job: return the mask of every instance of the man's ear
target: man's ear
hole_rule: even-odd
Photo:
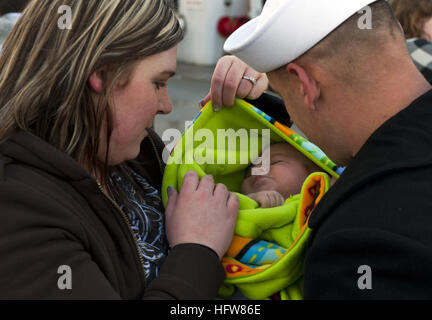
[[[309,107],[310,110],[315,110],[316,108],[315,103],[320,96],[321,92],[320,93],[320,88],[318,82],[314,79],[312,75],[307,72],[304,68],[299,65],[295,63],[291,63],[286,66],[287,72],[297,77],[300,83],[300,88],[301,92],[300,93],[304,99],[304,104]]]
[[[88,82],[90,86],[95,93],[100,94],[103,92],[104,83],[103,78],[103,74],[104,70],[100,69],[92,73],[88,79]]]

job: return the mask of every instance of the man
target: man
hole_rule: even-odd
[[[320,146],[334,161],[349,167],[320,203],[313,213],[309,224],[313,231],[307,251],[304,280],[304,294],[306,299],[401,299],[432,298],[432,137],[432,95],[431,86],[417,69],[410,58],[400,26],[386,1],[360,0],[268,0],[261,16],[242,27],[227,40],[225,50],[237,56],[256,70],[267,73],[271,87],[284,99],[287,110],[295,124],[316,144]]]

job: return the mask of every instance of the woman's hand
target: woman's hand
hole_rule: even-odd
[[[229,192],[225,186],[221,184],[215,185],[212,177],[207,175],[203,177],[200,182],[196,172],[190,171],[185,176],[180,193],[172,189],[168,191],[169,198],[166,209],[166,228],[168,240],[171,247],[184,243],[194,243],[204,245],[214,250],[222,260],[232,241],[236,221],[239,207],[239,198],[233,193]]]
[[[220,59],[217,64],[214,71],[211,83],[211,88],[209,94],[201,102],[201,106],[203,106],[211,100],[216,112],[224,105],[229,107],[234,105],[236,97],[241,99],[246,98],[253,100],[259,98],[268,88],[269,82],[266,74],[260,73],[250,67],[235,56],[225,56]],[[256,84],[254,85],[251,80],[242,79],[246,76],[256,79]]]

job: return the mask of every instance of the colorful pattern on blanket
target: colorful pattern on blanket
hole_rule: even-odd
[[[281,124],[273,118],[257,108],[244,102],[244,105],[246,105],[257,114],[279,130],[283,133],[289,138],[291,142],[297,145],[297,149],[300,151],[313,161],[315,160],[319,162],[333,171],[339,176],[344,172],[345,168],[337,165],[318,147],[307,140],[285,125]],[[189,126],[188,129],[192,127],[196,121],[200,118],[204,109],[211,106],[208,103],[196,116]]]
[[[187,154],[193,154],[193,148],[185,149],[193,142],[192,135],[200,129],[205,129],[216,135],[216,131],[221,129],[240,130],[244,128],[249,132],[258,129],[270,129],[270,143],[287,142],[320,167],[324,171],[312,174],[306,180],[300,194],[292,196],[281,206],[273,208],[262,208],[253,200],[239,193],[240,205],[234,238],[228,251],[222,262],[226,272],[226,279],[218,294],[224,298],[229,298],[237,288],[249,299],[266,299],[277,294],[279,299],[302,299],[302,278],[306,243],[309,235],[308,220],[315,207],[330,187],[329,175],[338,178],[344,169],[333,162],[317,147],[289,128],[242,100],[237,100],[234,108],[224,109],[217,113],[213,112],[211,103],[207,104],[196,117],[172,152],[172,161],[168,162],[164,176],[162,190],[164,203],[167,203],[166,187],[172,186],[180,191],[186,171],[194,170],[202,177],[207,174],[212,174],[216,182],[225,184],[230,191],[238,192],[248,165],[232,164],[205,164],[176,162]],[[207,151],[213,154],[225,149],[215,148]],[[233,148],[224,150],[230,152],[239,152]]]

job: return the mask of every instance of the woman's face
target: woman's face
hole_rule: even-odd
[[[423,30],[423,38],[424,38],[432,42],[432,17],[427,20],[426,21]]]
[[[168,96],[167,87],[167,81],[176,73],[176,66],[177,46],[161,53],[146,58],[138,62],[135,66],[125,87],[117,86],[112,90],[113,114],[113,130],[110,142],[110,151],[108,157],[108,165],[116,165],[128,160],[134,159],[139,155],[141,143],[148,134],[147,129],[152,127],[156,114],[169,114],[172,110],[172,105]],[[106,146],[105,128],[102,127],[100,148],[98,155],[101,161],[105,162]]]

